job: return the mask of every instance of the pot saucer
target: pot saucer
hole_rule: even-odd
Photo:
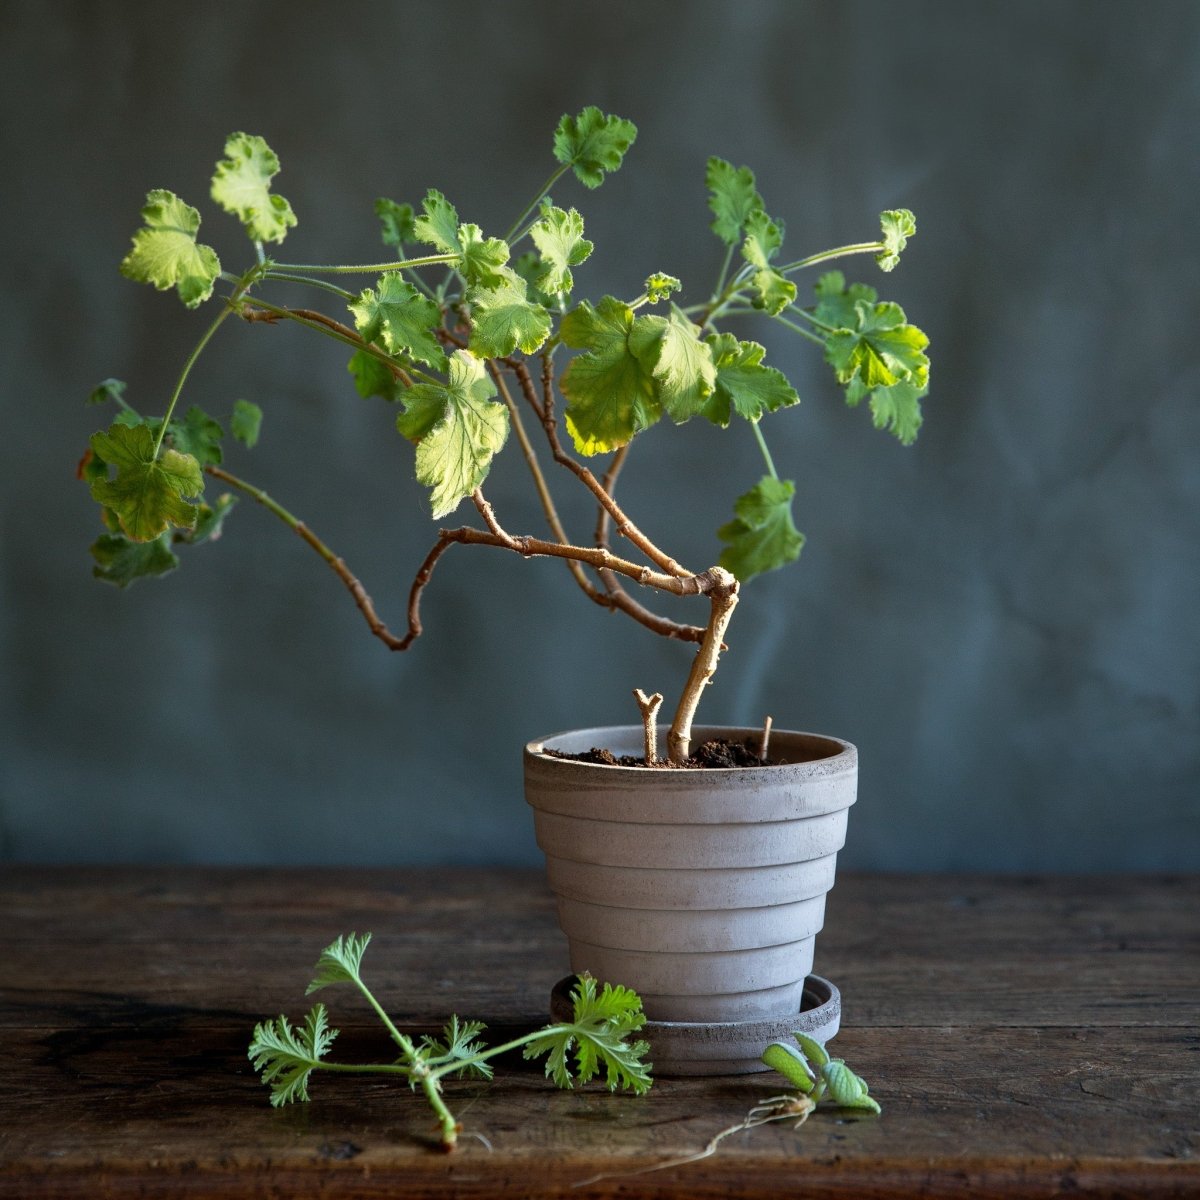
[[[649,1056],[655,1076],[705,1076],[743,1074],[769,1070],[760,1056],[770,1042],[789,1040],[796,1030],[823,1044],[832,1039],[840,1028],[841,1002],[840,991],[832,982],[812,974],[805,979],[801,1009],[797,1014],[778,1019],[720,1023],[657,1022],[648,1020],[638,1035],[650,1043]],[[570,1020],[573,1006],[569,995],[577,976],[566,976],[551,992],[551,1018],[556,1021]]]

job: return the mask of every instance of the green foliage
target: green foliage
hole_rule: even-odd
[[[211,196],[221,207],[241,220],[249,237],[260,242],[283,242],[289,227],[296,226],[297,220],[289,202],[282,197],[271,193],[269,184],[280,168],[279,160],[263,138],[242,133],[230,134],[225,145],[226,158],[217,163],[211,186]]]
[[[531,226],[530,234],[541,255],[541,269],[533,282],[538,289],[547,294],[570,293],[575,285],[570,267],[578,266],[590,256],[594,248],[593,243],[583,238],[584,226],[582,217],[574,207],[567,211],[551,206],[543,208],[542,217]]]
[[[413,207],[406,203],[398,203],[382,196],[375,203],[375,212],[381,223],[381,239],[385,245],[401,247],[405,244],[418,240],[415,228]]]
[[[884,211],[880,217],[883,246],[883,250],[876,255],[876,261],[882,270],[889,272],[898,265],[901,253],[906,247],[908,238],[916,234],[915,218],[912,212],[906,209]]]
[[[753,341],[740,341],[730,333],[710,335],[706,340],[716,369],[716,379],[713,395],[704,407],[704,415],[715,424],[727,428],[733,413],[747,420],[757,422],[766,414],[799,403],[799,397],[781,371],[763,365],[764,347]]]
[[[406,411],[397,418],[397,429],[417,444],[416,471],[418,481],[432,489],[431,502],[434,520],[449,514],[485,480],[493,457],[502,447],[508,433],[509,419],[506,408],[490,399],[497,391],[482,362],[468,352],[456,351],[450,360],[448,384],[417,384],[405,394]]]
[[[102,534],[93,544],[90,551],[95,562],[92,576],[123,589],[141,578],[149,578],[166,574],[178,566],[179,560],[170,547],[170,534],[166,532],[146,542],[135,542],[119,533]]]
[[[647,303],[654,304],[664,301],[681,289],[682,283],[678,278],[662,272],[655,272],[646,279],[644,286]]]
[[[196,242],[200,221],[199,212],[168,190],[156,189],[148,193],[142,212],[144,226],[133,236],[133,248],[121,263],[121,273],[134,281],[149,283],[159,290],[174,288],[187,307],[194,308],[210,297],[221,267],[218,257],[211,248]]]
[[[421,1091],[438,1117],[445,1149],[453,1148],[460,1126],[443,1101],[441,1079],[450,1076],[491,1080],[494,1071],[489,1060],[520,1048],[528,1059],[549,1054],[546,1072],[562,1088],[589,1081],[603,1071],[610,1091],[623,1087],[641,1096],[651,1087],[650,1064],[641,1061],[648,1048],[646,1042],[626,1040],[645,1025],[639,996],[631,990],[606,984],[599,994],[591,976],[582,977],[573,993],[573,1016],[571,1022],[553,1024],[496,1047],[488,1047],[481,1038],[485,1024],[452,1016],[439,1037],[426,1035],[417,1043],[400,1032],[361,977],[361,965],[371,934],[341,935],[321,953],[309,993],[331,984],[349,983],[356,987],[382,1020],[401,1056],[386,1062],[351,1065],[326,1061],[325,1056],[338,1031],[330,1028],[324,1004],[316,1004],[301,1027],[293,1027],[285,1015],[256,1025],[247,1055],[271,1091],[270,1100],[273,1106],[310,1100],[308,1086],[312,1072],[323,1069],[399,1076]]]
[[[102,381],[90,392],[86,402],[90,405],[97,405],[112,402],[120,405],[124,404],[123,396],[127,386],[124,381],[113,378],[109,378]]]
[[[480,287],[471,291],[472,325],[469,343],[470,351],[481,358],[502,358],[513,354],[518,348],[525,354],[535,353],[546,341],[551,331],[551,316],[544,307],[528,299],[525,281],[513,273],[510,280],[491,288]]]
[[[319,1002],[308,1014],[302,1027],[293,1028],[285,1015],[256,1025],[248,1053],[254,1068],[271,1088],[270,1103],[276,1107],[295,1102],[309,1102],[308,1082],[313,1070],[318,1067],[339,1031],[329,1026],[325,1006]]]
[[[203,478],[196,458],[172,449],[164,451],[156,459],[154,451],[154,435],[145,424],[133,427],[115,422],[106,433],[95,433],[91,440],[91,449],[97,459],[116,468],[116,477],[97,479],[91,485],[91,494],[97,501],[115,514],[125,535],[135,542],[146,542],[156,538],[170,526],[190,528],[195,522],[199,510],[185,498],[199,496],[203,490]]]
[[[377,342],[393,355],[407,355],[436,369],[443,365],[445,357],[433,331],[440,324],[441,314],[437,305],[397,273],[387,273],[380,278],[377,289],[364,289],[358,299],[348,304],[356,325],[365,343]]]
[[[237,399],[234,404],[231,422],[231,430],[234,438],[248,449],[252,449],[257,443],[260,434],[263,413],[259,406],[243,399]]]
[[[347,370],[353,377],[356,390],[362,398],[379,397],[390,402],[396,402],[401,398],[406,387],[397,379],[388,365],[375,354],[365,350],[359,350],[354,353],[347,364]]]
[[[666,317],[649,315],[636,318],[631,331],[630,348],[650,372],[655,384],[657,400],[675,423],[680,424],[701,412],[716,383],[716,370],[710,346],[700,340],[700,329],[676,308]]]
[[[815,1105],[827,1098],[839,1108],[878,1115],[881,1111],[879,1104],[870,1096],[867,1083],[846,1066],[843,1060],[830,1058],[824,1046],[798,1031],[793,1036],[797,1039],[798,1047],[782,1042],[771,1043],[761,1056],[765,1064],[785,1076],[797,1089],[809,1095]]]
[[[637,128],[632,122],[613,115],[606,115],[596,106],[587,106],[576,117],[562,116],[554,135],[553,149],[555,158],[564,165],[572,168],[577,178],[588,188],[596,188],[603,182],[605,175],[619,169],[625,154],[637,137]]]
[[[560,1087],[571,1087],[574,1082],[585,1083],[604,1070],[606,1085],[611,1092],[624,1088],[641,1095],[650,1089],[652,1064],[641,1062],[650,1045],[641,1040],[630,1043],[627,1039],[645,1025],[640,997],[630,989],[606,984],[598,994],[595,979],[586,974],[579,977],[572,992],[573,1018],[571,1022],[549,1027],[532,1036],[522,1052],[526,1060],[548,1055],[544,1071]]]
[[[570,347],[586,351],[572,359],[559,384],[569,402],[565,413],[567,426],[577,450],[586,456],[610,451],[628,443],[636,433],[657,422],[662,412],[653,375],[653,364],[647,365],[630,343],[635,318],[631,307],[607,296],[594,308],[587,300],[567,314],[560,323],[559,338]]]
[[[764,476],[752,490],[738,498],[734,505],[735,519],[718,529],[718,538],[727,543],[718,562],[744,583],[757,574],[780,567],[798,558],[805,539],[794,526],[791,509],[795,488],[791,481]]]
[[[187,411],[182,421],[173,421],[168,424],[167,434],[174,449],[193,458],[202,466],[219,464],[222,460],[221,442],[225,434],[222,426],[201,409],[193,404]]]
[[[709,206],[714,216],[711,228],[716,235],[729,246],[735,246],[742,236],[749,218],[763,210],[763,203],[756,188],[755,175],[749,167],[734,168],[729,162],[715,156],[709,158],[706,171],[706,183],[709,190]]]

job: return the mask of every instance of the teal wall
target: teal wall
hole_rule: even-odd
[[[835,732],[859,744],[864,774],[845,864],[884,869],[1170,869],[1200,866],[1200,344],[1197,236],[1200,7],[1184,3],[593,3],[318,4],[0,3],[4,308],[0,328],[6,461],[0,479],[0,858],[18,860],[413,863],[538,861],[519,782],[521,742],[558,728],[635,720],[631,687],[677,692],[691,653],[589,605],[558,565],[456,547],[426,595],[427,635],[404,657],[372,640],[338,580],[267,514],[243,503],[220,543],[195,551],[175,575],[119,593],[89,579],[95,508],[72,472],[97,419],[82,399],[101,377],[126,378],[132,402],[156,412],[207,318],[117,275],[147,187],[169,187],[206,210],[204,232],[231,265],[246,256],[240,229],[206,202],[208,173],[231,129],[263,133],[285,164],[278,185],[300,216],[286,255],[304,261],[377,259],[373,197],[416,198],[435,185],[487,231],[500,232],[549,171],[549,135],[560,114],[593,103],[634,119],[641,132],[624,170],[594,195],[563,185],[555,198],[582,207],[598,251],[578,274],[586,290],[632,295],[651,269],[673,272],[703,299],[721,260],[706,226],[703,167],[709,153],[751,164],[796,253],[871,236],[881,208],[912,207],[921,229],[895,275],[859,268],[931,335],[934,370],[925,431],[907,451],[844,405],[812,347],[757,326],[805,401],[767,426],[776,462],[797,481],[796,521],[810,539],[798,566],[747,587],[706,717]],[[190,382],[187,398],[221,413],[242,396],[267,410],[262,446],[237,464],[320,532],[355,567],[393,625],[434,531],[389,411],[353,394],[339,347],[288,328],[227,327]],[[710,564],[732,499],[761,473],[748,430],[654,429],[631,455],[622,493],[642,524],[689,564]],[[513,447],[487,488],[511,530],[542,528]],[[593,513],[562,479],[565,519],[586,537]]]

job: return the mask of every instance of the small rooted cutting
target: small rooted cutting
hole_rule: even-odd
[[[486,1025],[452,1016],[440,1039],[424,1035],[418,1042],[401,1033],[361,977],[359,966],[372,934],[339,936],[321,954],[306,995],[333,984],[348,983],[357,988],[375,1011],[401,1053],[395,1061],[361,1064],[331,1062],[324,1057],[340,1031],[330,1027],[324,1003],[315,1004],[301,1024],[293,1026],[285,1015],[257,1024],[247,1055],[270,1089],[272,1106],[309,1101],[309,1080],[314,1071],[390,1074],[406,1079],[414,1091],[420,1088],[437,1118],[443,1150],[453,1150],[462,1129],[443,1097],[442,1080],[448,1076],[492,1079],[491,1058],[520,1049],[527,1060],[546,1056],[545,1072],[559,1087],[568,1088],[603,1074],[609,1091],[624,1089],[641,1096],[651,1088],[651,1064],[642,1060],[650,1047],[644,1040],[628,1040],[645,1025],[640,997],[630,989],[606,984],[600,990],[591,975],[580,975],[572,994],[572,1021],[555,1023],[502,1044],[488,1047],[479,1039]]]

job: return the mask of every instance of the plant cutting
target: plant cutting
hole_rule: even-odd
[[[555,167],[500,236],[461,216],[450,198],[431,188],[417,206],[384,198],[374,204],[389,256],[368,264],[284,263],[275,249],[298,223],[291,206],[272,186],[280,161],[261,136],[231,134],[212,179],[211,200],[241,221],[253,247],[247,264],[231,272],[200,238],[200,212],[165,188],[150,191],[122,273],[214,313],[182,367],[163,412],[146,413],[117,379],[105,380],[90,399],[118,410],[106,429],[94,433],[80,467],[106,527],[92,548],[95,576],[119,586],[175,569],[179,551],[216,539],[239,496],[253,500],[303,539],[344,583],[373,635],[391,650],[406,651],[421,634],[421,605],[441,557],[457,545],[563,561],[583,595],[653,634],[689,644],[671,720],[660,730],[658,712],[669,689],[633,690],[641,720],[635,725],[541,739],[525,747],[527,792],[570,940],[573,969],[636,987],[653,1021],[707,1025],[795,1019],[856,780],[856,750],[839,739],[763,729],[734,731],[696,725],[698,703],[716,673],[742,585],[797,558],[804,541],[793,520],[794,483],[778,472],[762,428],[765,418],[795,407],[800,397],[745,329],[755,319],[819,347],[850,407],[866,407],[874,425],[911,444],[928,387],[927,339],[898,306],[826,264],[860,255],[890,273],[916,228],[907,209],[884,211],[875,238],[787,258],[782,221],[769,215],[751,169],[711,157],[704,173],[716,249],[714,284],[698,296],[666,271],[641,268],[629,295],[585,299],[576,282],[594,252],[579,211],[550,195],[571,178],[591,191],[620,167],[638,132],[631,122],[590,107],[561,119],[550,141]],[[225,462],[225,425],[185,394],[193,366],[231,318],[266,327],[293,322],[340,345],[358,395],[379,399],[415,453],[415,472],[438,523],[469,505],[477,520],[439,528],[408,592],[405,628],[392,632],[359,577],[308,523]],[[617,499],[617,485],[640,432],[693,419],[749,434],[762,453],[763,475],[731,487],[731,518],[717,530],[720,554],[703,570],[686,566]],[[524,460],[543,530],[533,533],[493,507],[483,491],[492,462],[511,440]],[[555,498],[562,485],[585,488],[597,511],[589,537],[567,530]],[[230,433],[248,450],[260,439],[262,406],[238,400],[227,419]],[[656,604],[703,596],[707,619],[693,625]],[[654,513],[663,527],[678,489],[673,486]],[[803,298],[796,279],[816,273]]]

